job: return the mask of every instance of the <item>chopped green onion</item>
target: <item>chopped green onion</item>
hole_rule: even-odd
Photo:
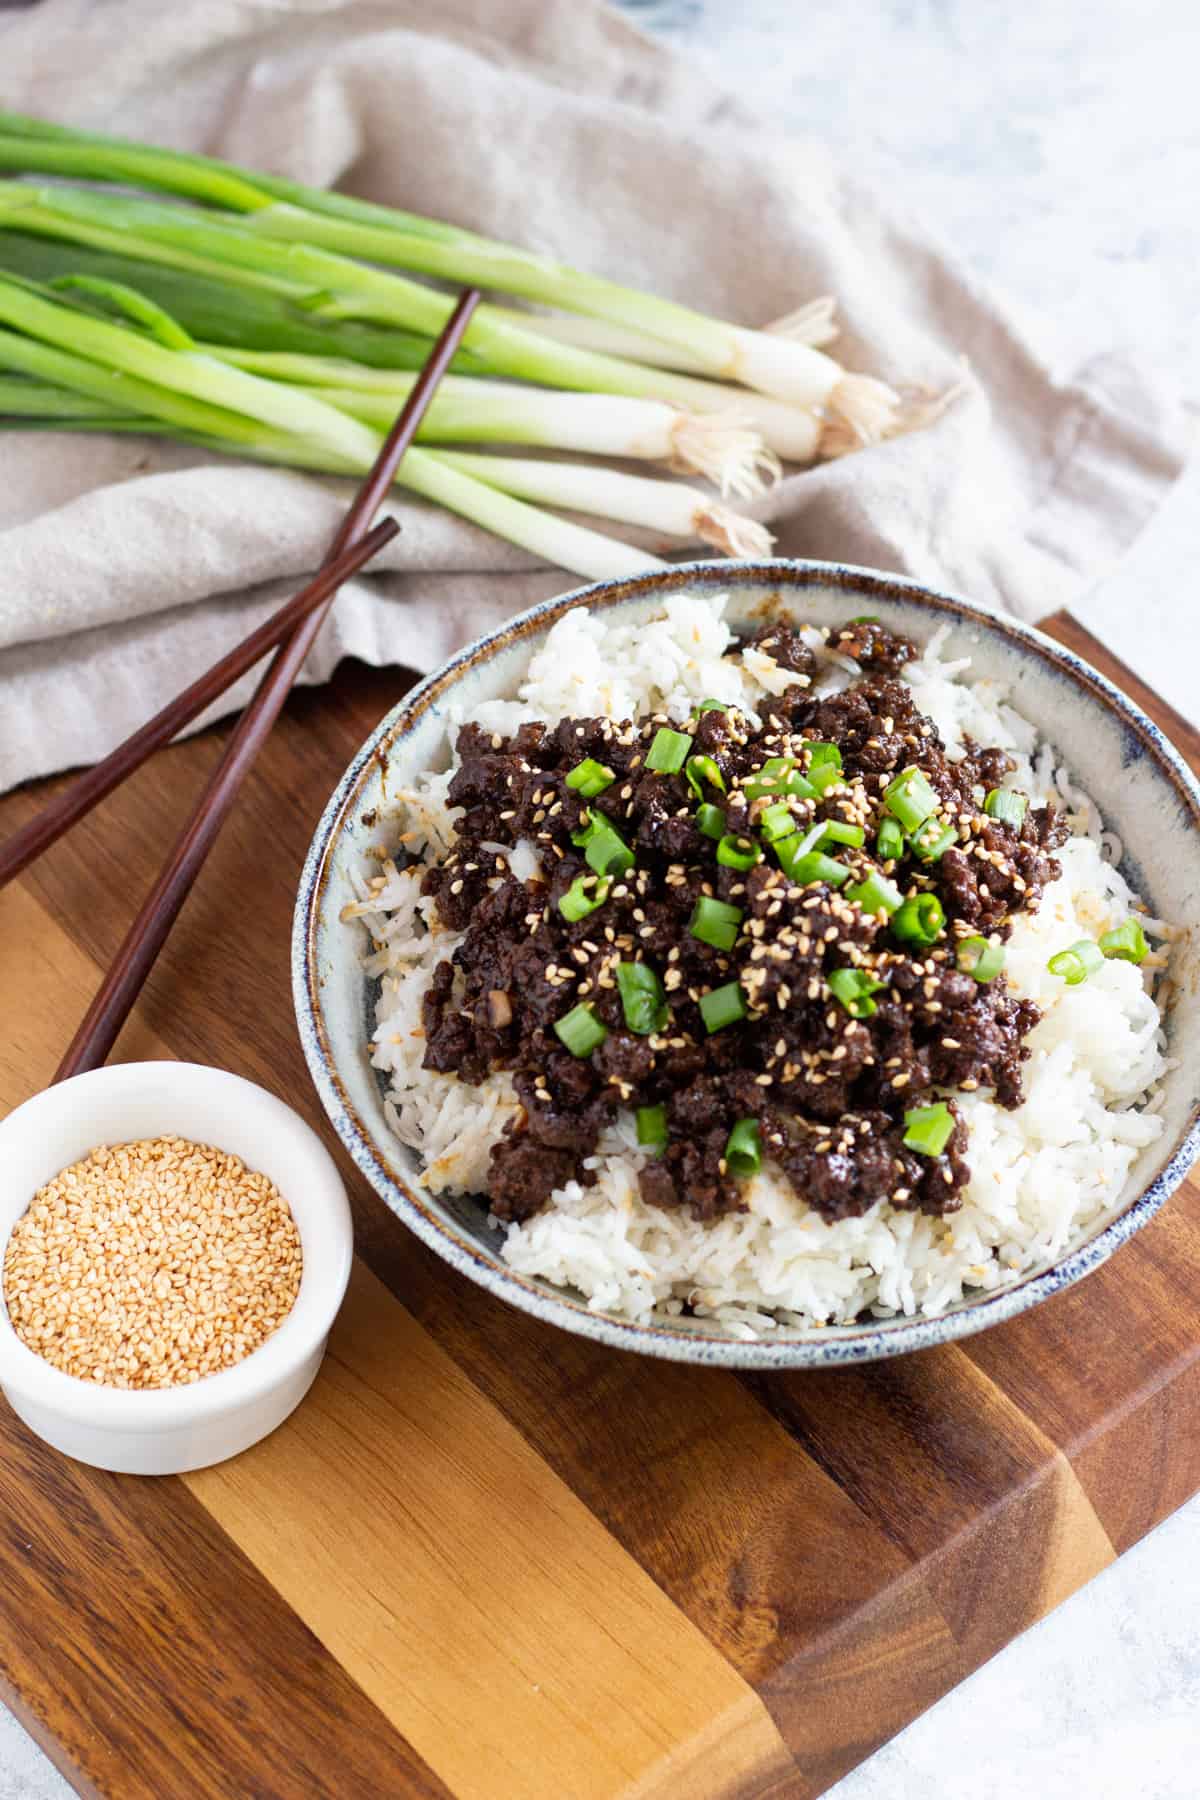
[[[785,801],[779,801],[765,808],[759,817],[757,823],[760,834],[766,843],[775,843],[794,834],[797,829],[796,820]]]
[[[712,1034],[747,1017],[744,997],[738,983],[733,982],[702,994],[699,1001],[699,1008],[708,1033]]]
[[[789,879],[801,885],[822,882],[839,889],[850,877],[852,872],[848,866],[816,850],[797,855],[792,850],[792,840],[788,839],[775,846],[780,865]]]
[[[729,1135],[723,1156],[729,1172],[740,1179],[748,1178],[758,1173],[762,1163],[762,1145],[759,1125],[756,1119],[749,1117],[737,1120]]]
[[[841,749],[835,743],[823,741],[809,741],[804,745],[809,755],[809,773],[823,767],[833,767],[841,771],[843,764]]]
[[[848,621],[849,624],[868,623],[881,623],[880,615],[857,615]]]
[[[903,897],[899,889],[879,873],[873,871],[862,882],[847,890],[846,898],[857,903],[865,913],[891,915],[902,905]]]
[[[829,761],[809,770],[808,781],[816,797],[823,797],[833,787],[839,784],[843,779],[843,770],[837,765]]]
[[[685,765],[685,776],[697,799],[702,801],[704,797],[703,783],[706,782],[722,793],[726,792],[726,783],[719,767],[713,758],[707,755],[702,754],[689,757]]]
[[[635,1034],[645,1036],[664,1030],[670,1017],[661,980],[656,971],[645,963],[619,962],[616,968],[616,978],[626,1025]]]
[[[932,945],[941,934],[944,923],[944,910],[938,897],[931,893],[923,893],[906,900],[891,917],[891,929],[896,938],[922,946]]]
[[[897,860],[903,855],[905,841],[903,829],[898,820],[890,816],[885,816],[880,823],[876,843],[876,852],[882,860]]]
[[[752,801],[762,798],[777,798],[788,795],[803,798],[812,798],[816,790],[799,770],[793,757],[775,757],[767,760],[751,779],[744,784],[744,791],[748,799]]]
[[[1079,985],[1098,969],[1103,966],[1104,956],[1099,946],[1091,940],[1079,940],[1069,948],[1057,953],[1048,960],[1047,967],[1050,972],[1061,977],[1067,985]]]
[[[795,769],[794,761],[788,758],[777,757],[768,759],[753,776],[744,782],[744,791],[748,800],[752,802],[761,798],[774,798],[787,792],[785,783],[788,773]]]
[[[865,840],[865,833],[863,827],[838,820],[822,821],[822,839],[826,839],[853,847],[862,847]]]
[[[954,1133],[955,1119],[945,1102],[938,1103],[909,1110],[904,1115],[905,1130],[903,1140],[904,1145],[920,1154],[935,1157],[940,1156]]]
[[[1099,940],[1099,948],[1105,958],[1124,960],[1139,965],[1148,953],[1149,947],[1139,920],[1131,916],[1119,926],[1102,934]]]
[[[569,772],[566,778],[566,785],[585,799],[595,798],[614,782],[615,776],[613,771],[592,758],[587,758]]]
[[[634,854],[607,818],[602,815],[592,815],[582,837],[585,858],[591,868],[599,875],[621,875],[634,865]],[[573,843],[577,839],[573,833]]]
[[[975,935],[961,940],[956,951],[956,966],[960,972],[970,975],[979,983],[986,983],[996,978],[1004,967],[1005,959],[1005,949],[981,936]]]
[[[706,836],[713,839],[721,839],[725,833],[725,814],[720,808],[710,803],[705,803],[698,807],[695,817],[698,828]]]
[[[732,703],[709,698],[699,702],[695,708],[697,715],[712,711],[726,711],[730,709]]]
[[[1023,822],[1028,804],[1026,796],[1016,791],[1000,789],[992,789],[985,798],[984,812],[998,821],[1008,824],[1015,830],[1019,830]]]
[[[860,969],[850,968],[838,968],[828,976],[828,984],[835,997],[849,1014],[857,1020],[873,1016],[877,1009],[872,994],[884,987],[886,983]]]
[[[734,947],[744,913],[742,908],[702,895],[697,901],[689,923],[690,934],[697,940],[719,950],[728,951]]]
[[[636,1112],[637,1142],[642,1147],[660,1149],[666,1146],[668,1139],[666,1111],[665,1106],[659,1105],[639,1107]]]
[[[914,832],[937,808],[937,796],[924,774],[919,768],[911,767],[901,773],[888,787],[884,796],[885,809],[895,816],[907,831]]]
[[[554,1024],[554,1031],[568,1051],[577,1058],[587,1057],[602,1044],[607,1035],[607,1030],[602,1021],[597,1018],[589,1005],[580,1003]]]
[[[725,834],[718,843],[717,860],[719,864],[741,871],[746,871],[760,861],[763,853],[760,846],[751,839],[732,834]]]
[[[597,910],[606,901],[611,885],[611,877],[580,876],[575,878],[558,902],[560,913],[569,922],[578,922]]]
[[[911,841],[913,852],[920,860],[929,862],[938,860],[957,840],[957,833],[953,827],[945,823],[935,816],[926,821],[913,835]]]
[[[657,730],[646,757],[645,768],[649,771],[665,773],[676,773],[683,769],[694,739],[689,735],[665,727]]]

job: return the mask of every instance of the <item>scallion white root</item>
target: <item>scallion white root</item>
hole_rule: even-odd
[[[695,417],[664,402],[609,394],[576,394],[474,378],[446,376],[418,432],[422,442],[508,442],[596,455],[660,461],[683,472],[702,474],[727,495],[751,498],[778,474],[778,464],[736,407]],[[299,383],[353,417],[385,430],[402,399],[410,392],[416,377],[403,371],[369,370],[345,361],[282,353],[233,351],[209,345],[208,353],[239,368],[282,382]]]
[[[433,452],[439,461],[513,495],[545,505],[591,514],[685,539],[699,539],[733,556],[757,558],[769,555],[774,541],[766,527],[737,513],[697,489],[684,484],[653,479],[589,465],[447,451]]]

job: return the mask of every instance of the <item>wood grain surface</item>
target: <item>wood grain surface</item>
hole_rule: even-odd
[[[462,1800],[811,1799],[1200,1488],[1200,1190],[1189,1184],[1143,1233],[1082,1285],[986,1335],[889,1363],[828,1373],[752,1378],[661,1364],[577,1340],[512,1310],[456,1276],[403,1229],[343,1160],[354,1203],[360,1257],[322,1376],[301,1410],[270,1440],[220,1468],[162,1482],[104,1475],[57,1457],[0,1405],[0,1690],[82,1793],[139,1798],[461,1795]],[[347,666],[327,689],[294,696],[117,1047],[118,1058],[173,1055],[222,1065],[271,1086],[326,1131],[292,1027],[287,933],[299,866],[326,796],[353,750],[406,685],[404,675]],[[0,898],[0,1109],[44,1085],[190,801],[222,752],[224,727],[163,753]],[[1051,629],[1130,688],[1200,768],[1200,741],[1064,616]],[[0,801],[0,832],[27,819],[49,784]]]

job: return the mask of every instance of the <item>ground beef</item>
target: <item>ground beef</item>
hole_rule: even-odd
[[[492,1069],[509,1069],[523,1111],[492,1155],[488,1194],[498,1218],[526,1220],[567,1180],[592,1181],[586,1161],[621,1110],[660,1109],[667,1140],[639,1177],[645,1199],[708,1219],[742,1206],[742,1186],[725,1153],[736,1121],[756,1121],[762,1148],[827,1220],[859,1215],[880,1200],[940,1215],[956,1209],[969,1176],[966,1126],[950,1100],[952,1135],[938,1154],[921,1154],[905,1143],[907,1111],[985,1087],[1005,1106],[1019,1105],[1025,1041],[1039,1014],[1000,978],[982,985],[955,966],[960,939],[979,934],[1001,943],[1059,869],[1053,855],[1067,831],[1051,807],[1030,808],[1016,829],[984,811],[987,795],[1012,773],[1005,751],[971,744],[956,762],[895,672],[917,652],[874,620],[859,620],[831,635],[830,648],[854,656],[864,672],[841,692],[814,700],[807,691],[817,658],[792,626],[766,624],[751,642],[802,678],[768,708],[759,728],[734,708],[709,706],[685,720],[568,718],[552,728],[530,721],[512,737],[464,726],[449,800],[463,811],[453,848],[422,877],[444,923],[463,936],[452,958],[437,967],[424,1002],[425,1066],[478,1085]],[[726,839],[741,835],[762,846],[764,809],[787,809],[794,843],[823,824],[835,829],[819,848],[848,874],[831,883],[822,867],[792,877],[769,847],[749,869],[728,866],[697,818],[698,802],[722,809]],[[908,841],[897,859],[883,862],[876,844],[890,783],[907,770],[920,770],[956,840],[937,860],[921,861]],[[911,898],[934,895],[944,912],[941,933],[927,946],[902,939],[885,913],[865,909],[853,890],[873,872]],[[611,828],[633,855],[633,867],[608,877],[595,910],[573,920],[561,911],[568,893],[599,897],[584,836]],[[735,940],[726,948],[705,943],[690,930],[698,904],[716,901],[737,909]],[[627,1016],[617,973],[637,963],[657,981],[658,1015]],[[692,772],[646,767],[661,728],[687,734],[689,756],[711,759]],[[573,1054],[555,1029],[580,1006],[604,1036],[584,1054]],[[739,1017],[710,1031],[701,1004],[716,989],[737,989]],[[505,852],[521,839],[536,846],[542,872],[524,883],[511,873]],[[873,984],[858,1017],[836,991],[847,970]],[[612,778],[587,798],[568,779],[589,758]],[[757,788],[771,759],[785,758],[797,791]],[[841,771],[824,784],[816,774],[812,744],[836,745]]]

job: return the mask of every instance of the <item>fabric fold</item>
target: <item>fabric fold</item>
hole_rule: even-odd
[[[1122,355],[1097,359],[1070,378],[1050,368],[1015,311],[986,290],[923,225],[864,189],[822,144],[779,136],[709,76],[593,0],[455,0],[433,9],[411,0],[219,0],[209,7],[163,7],[155,0],[44,0],[34,11],[0,16],[7,107],[229,158],[459,222],[746,323],[762,324],[825,292],[839,300],[839,359],[925,396],[954,395],[933,424],[871,450],[789,475],[751,509],[777,533],[779,552],[900,570],[1036,620],[1090,589],[1135,538],[1180,470],[1187,434],[1177,409]],[[13,432],[0,440],[0,787],[102,754],[255,623],[317,565],[348,495],[348,484],[218,459],[160,441]],[[305,674],[324,680],[343,654],[423,670],[481,629],[575,580],[398,491],[392,504],[404,530],[371,572],[345,589]],[[645,548],[694,556],[697,547],[643,540]]]

